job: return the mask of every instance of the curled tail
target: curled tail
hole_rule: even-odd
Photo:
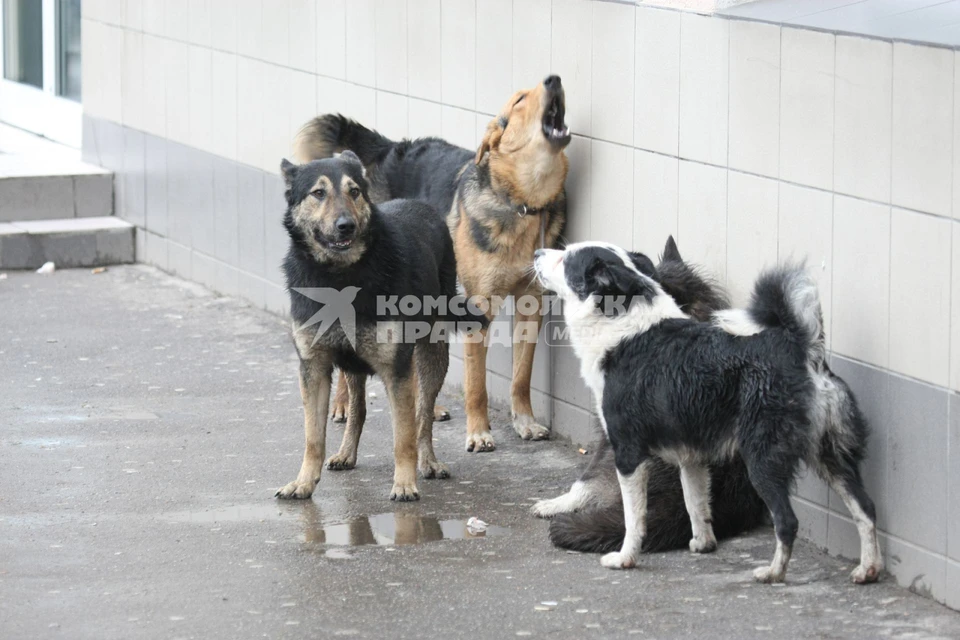
[[[747,312],[755,322],[764,327],[779,327],[791,334],[807,348],[811,365],[818,367],[825,361],[825,341],[819,292],[815,281],[803,265],[786,265],[765,272],[757,280]]]
[[[339,114],[327,114],[311,119],[301,128],[294,140],[294,157],[298,163],[305,163],[312,160],[330,157],[346,149],[351,150],[359,156],[364,165],[368,166],[382,160],[395,143],[381,134],[366,127],[351,119]]]

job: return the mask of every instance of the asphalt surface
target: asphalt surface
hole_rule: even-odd
[[[453,479],[421,481],[421,501],[402,505],[388,501],[392,470],[389,413],[381,387],[373,385],[357,470],[324,474],[317,494],[308,502],[276,503],[273,491],[296,476],[303,448],[296,357],[283,320],[145,267],[129,265],[95,275],[88,270],[62,271],[49,276],[13,272],[0,282],[0,638],[285,638],[351,636],[378,638],[626,637],[777,638],[960,637],[960,614],[897,587],[891,578],[863,588],[847,583],[850,562],[826,556],[806,543],[798,544],[785,587],[753,584],[751,569],[770,560],[774,542],[770,529],[721,544],[717,553],[699,557],[683,551],[646,556],[638,569],[620,573],[601,568],[598,557],[553,550],[546,537],[547,524],[527,514],[533,500],[565,491],[586,459],[559,442],[522,442],[512,434],[505,412],[494,412],[495,453],[464,453],[464,417],[459,398],[444,394],[454,419],[436,426],[438,456],[452,467]],[[469,538],[463,523],[472,516],[498,527],[481,538]],[[328,452],[335,451],[343,426],[329,428]]]

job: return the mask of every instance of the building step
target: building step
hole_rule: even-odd
[[[47,262],[53,262],[57,268],[92,267],[135,262],[135,226],[113,216],[99,217],[73,218],[50,220],[34,220],[0,223],[0,269],[35,269]]]
[[[76,159],[54,155],[43,157],[5,153],[0,153],[0,222],[111,216],[114,212],[113,199],[113,173]]]

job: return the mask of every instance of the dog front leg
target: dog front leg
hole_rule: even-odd
[[[628,475],[624,475],[618,470],[617,475],[620,486],[623,501],[626,532],[622,548],[619,552],[612,552],[603,556],[601,560],[602,566],[613,569],[631,568],[635,566],[641,552],[642,544],[646,531],[647,489],[650,465],[649,460],[644,460]]]
[[[419,500],[420,497],[416,481],[417,455],[417,434],[416,411],[417,385],[416,375],[411,370],[403,377],[393,377],[385,381],[390,401],[393,421],[395,469],[393,485],[389,499],[401,502]]]
[[[514,295],[517,302],[513,339],[513,364],[511,394],[511,405],[514,429],[523,440],[539,440],[549,438],[551,430],[535,421],[530,396],[530,388],[536,345],[542,321],[541,309],[542,301],[540,296],[524,295]]]
[[[296,479],[278,490],[275,496],[282,499],[305,499],[310,498],[320,479],[325,452],[326,427],[331,388],[332,364],[315,356],[300,361],[300,387],[304,413],[305,450],[300,471]]]
[[[466,450],[470,452],[494,451],[495,447],[494,440],[490,431],[486,382],[487,330],[485,329],[468,335],[464,344],[464,358],[465,374],[464,381],[465,407],[467,415],[467,427]]]
[[[328,459],[326,463],[327,468],[331,470],[342,470],[353,469],[356,463],[359,439],[365,422],[366,412],[365,385],[367,376],[363,374],[347,374],[341,370],[340,379],[347,389],[348,403],[346,412],[347,416],[347,422],[339,451]]]

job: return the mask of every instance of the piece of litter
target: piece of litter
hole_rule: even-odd
[[[585,455],[589,452],[584,448],[579,448],[577,452],[581,455]]]
[[[8,275],[5,273],[0,273],[0,280],[4,280],[8,278]]]
[[[369,392],[368,397],[371,398],[376,398],[377,396],[376,392]]]
[[[466,525],[469,533],[474,534],[485,532],[487,527],[487,523],[475,517],[468,518]]]
[[[542,601],[540,604],[544,606],[551,607],[555,607],[559,604],[555,601]]]
[[[39,269],[37,269],[36,273],[41,274],[51,274],[55,272],[56,268],[55,263],[48,261],[42,265]]]
[[[91,273],[95,275],[100,274],[101,274],[107,271],[107,267],[99,267],[92,269]]]
[[[546,606],[542,605],[536,605],[534,608],[535,611],[552,611],[553,607]]]

